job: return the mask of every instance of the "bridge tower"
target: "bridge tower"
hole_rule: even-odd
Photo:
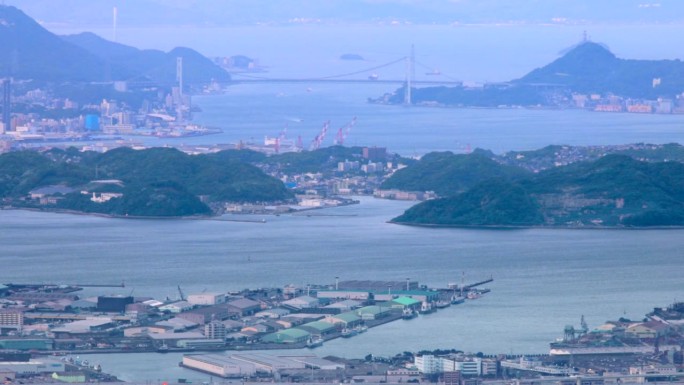
[[[414,45],[411,45],[411,50],[410,54],[406,59],[406,79],[405,98],[405,102],[404,100],[405,105],[411,105],[412,101],[411,89],[412,85],[413,78],[415,77],[415,56]]]

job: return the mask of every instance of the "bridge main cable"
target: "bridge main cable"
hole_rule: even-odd
[[[322,77],[311,78],[291,79],[292,80],[307,81],[311,81],[332,79],[344,77],[351,76],[375,70],[386,67],[404,61],[407,57],[403,57],[396,60],[380,65],[352,72],[335,75],[326,76]],[[249,78],[265,80],[273,80],[272,78],[264,77],[260,76],[248,75],[240,73],[230,74],[232,75],[239,76]]]

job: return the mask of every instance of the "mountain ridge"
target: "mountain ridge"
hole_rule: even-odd
[[[92,33],[85,33],[63,37],[55,35],[19,9],[12,6],[0,5],[0,46],[4,47],[0,55],[0,77],[10,77],[42,83],[73,82],[101,82],[131,79],[164,83],[174,83],[176,75],[176,57],[183,57],[184,80],[187,84],[217,81],[225,82],[230,80],[230,75],[213,62],[196,51],[186,47],[178,47],[167,53],[155,50],[142,50],[106,40]]]

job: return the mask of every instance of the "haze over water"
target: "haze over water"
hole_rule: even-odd
[[[321,211],[345,216],[268,216],[265,224],[210,221],[127,220],[16,211],[0,211],[1,281],[75,283],[92,281],[117,283],[124,279],[128,287],[112,293],[176,297],[175,286],[180,284],[187,293],[312,283],[333,283],[335,275],[345,279],[413,279],[437,287],[459,281],[463,271],[468,281],[493,276],[492,292],[482,298],[408,322],[400,321],[374,329],[356,339],[331,341],[314,353],[358,357],[371,353],[385,356],[408,350],[451,348],[490,353],[544,353],[566,324],[578,324],[583,313],[590,327],[623,316],[639,319],[654,306],[663,306],[684,295],[681,283],[681,251],[684,247],[684,230],[646,230],[634,231],[522,230],[510,231],[415,228],[386,224],[412,204],[363,198],[360,205]],[[301,135],[307,145],[325,120],[332,119],[334,129],[356,116],[359,122],[350,134],[347,144],[384,146],[405,156],[439,150],[465,151],[468,145],[498,152],[539,148],[549,144],[603,144],[684,142],[684,117],[566,111],[409,108],[366,104],[366,98],[392,91],[395,86],[378,84],[358,85],[273,84],[232,86],[226,95],[194,97],[203,112],[196,115],[199,122],[224,128],[223,135],[148,142],[152,144],[177,143],[222,143],[276,136],[287,122],[289,138]],[[442,71],[463,80],[508,80],[555,59],[559,50],[579,41],[583,27],[446,27],[346,29],[342,26],[252,27],[226,29],[220,37],[211,29],[183,30],[121,30],[120,41],[141,47],[169,49],[176,45],[189,45],[208,55],[246,54],[260,59],[274,74],[304,76],[346,72],[369,64],[337,61],[340,53],[358,53],[379,64],[406,54],[411,43],[416,43],[419,60],[432,63]],[[602,27],[590,32],[599,41],[607,42],[618,56],[633,58],[671,58],[678,39],[682,39],[681,26],[647,27]],[[170,373],[177,377],[196,378],[195,374],[176,367],[178,355],[111,355],[90,360],[126,379],[157,379]],[[381,76],[402,76],[401,68]]]

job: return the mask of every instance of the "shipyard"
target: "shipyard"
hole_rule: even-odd
[[[409,279],[402,281],[341,281],[337,278],[330,284],[285,285],[279,288],[246,289],[238,292],[206,292],[185,294],[181,286],[177,286],[177,298],[160,300],[154,298],[119,295],[100,295],[82,298],[78,293],[85,288],[123,288],[124,284],[85,284],[63,285],[37,284],[8,284],[0,286],[0,332],[0,348],[24,350],[39,353],[59,353],[82,354],[88,353],[252,350],[315,348],[332,339],[353,337],[371,328],[399,320],[411,320],[422,314],[429,314],[437,310],[478,298],[489,291],[479,286],[492,282],[492,278],[469,284],[450,284],[444,288],[431,288]]]

